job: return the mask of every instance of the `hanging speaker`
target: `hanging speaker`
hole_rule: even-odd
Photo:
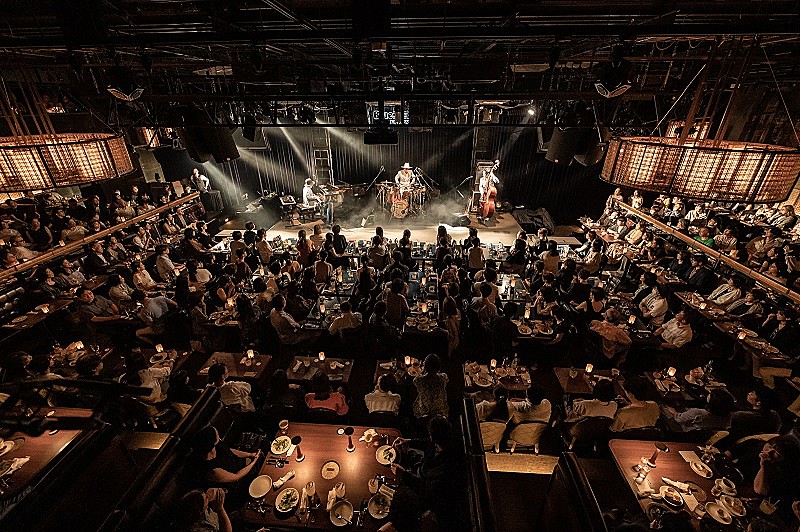
[[[575,161],[584,166],[592,166],[598,164],[604,157],[610,135],[609,129],[605,127],[601,127],[598,133],[597,129],[586,135],[584,144],[575,156]]]
[[[211,127],[209,128],[202,128],[206,137],[210,151],[215,161],[219,163],[239,158],[240,154],[233,138],[232,131],[227,127]]]
[[[203,135],[201,135],[199,127],[190,127],[186,128],[177,128],[177,132],[186,151],[191,158],[195,161],[203,163],[209,161],[211,157],[211,153],[205,143]]]
[[[545,158],[549,161],[557,164],[570,165],[582,142],[587,130],[580,128],[564,128],[556,127],[553,132]]]

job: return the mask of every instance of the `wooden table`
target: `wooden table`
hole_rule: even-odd
[[[590,396],[593,394],[593,388],[585,377],[585,369],[576,369],[577,375],[573,378],[569,377],[570,368],[560,367],[555,367],[553,370],[565,395]],[[604,377],[612,378],[612,374],[610,370],[595,370],[592,374]],[[619,379],[613,379],[615,390],[618,395],[623,395],[623,390]]]
[[[294,454],[287,465],[279,470],[273,465],[264,464],[258,474],[270,476],[274,481],[292,470],[297,474],[283,486],[294,487],[300,492],[309,481],[315,481],[317,495],[322,499],[320,508],[311,512],[315,521],[306,528],[317,529],[334,529],[325,507],[328,493],[338,481],[345,483],[345,499],[353,504],[354,510],[358,510],[362,501],[368,501],[371,497],[367,482],[377,475],[385,475],[388,482],[396,484],[396,479],[389,467],[379,464],[376,459],[377,445],[357,441],[368,427],[355,426],[353,437],[355,452],[346,452],[347,437],[336,433],[340,426],[302,423],[291,423],[288,430],[288,437],[302,436],[300,447],[305,457],[304,461],[297,463]],[[241,514],[244,521],[251,524],[292,528],[305,528],[305,515],[299,524],[293,516],[277,517],[272,509],[262,514],[245,507]],[[326,480],[321,477],[322,465],[329,460],[334,460],[340,465],[341,471],[334,479]],[[376,520],[366,513],[364,520],[364,530],[376,530],[384,524],[386,520]],[[389,442],[402,435],[398,430],[386,428],[374,428],[380,434],[387,434]],[[274,504],[278,491],[272,491],[264,497],[267,503]]]
[[[29,456],[30,460],[10,476],[10,480],[6,477],[8,485],[0,495],[0,501],[10,500],[34,488],[36,483],[46,474],[49,464],[63,453],[67,452],[75,440],[92,432],[92,430],[59,430],[51,436],[49,430],[38,436],[33,436],[21,432],[5,435],[4,439],[13,441],[18,438],[24,438],[21,446],[0,457],[0,462]],[[54,410],[52,418],[65,417],[91,418],[93,414],[92,410],[86,409],[57,407],[43,409],[42,415]]]
[[[256,383],[260,382],[268,365],[272,358],[270,355],[255,354],[251,365],[247,365],[241,361],[247,356],[242,353],[214,352],[203,364],[201,368],[198,372],[198,375],[207,375],[210,366],[216,363],[225,363],[227,367],[230,379]]]
[[[682,389],[678,392],[667,391],[662,393],[655,384],[656,379],[653,372],[645,372],[645,376],[651,385],[658,402],[664,402],[672,404],[679,404],[683,405],[696,402],[705,404],[707,393],[704,388],[689,384],[685,379],[686,373],[678,371],[676,374],[676,383]]]
[[[105,285],[110,275],[96,275],[89,279],[88,279],[82,283],[82,287],[89,290],[94,291],[101,287]]]
[[[757,369],[763,366],[780,367],[791,367],[792,363],[791,358],[779,352],[771,353],[761,346],[771,345],[768,341],[760,337],[746,337],[742,340],[738,336],[742,325],[733,319],[738,317],[725,314],[719,315],[715,313],[724,310],[719,305],[691,292],[676,292],[675,296],[698,312],[705,318],[713,322],[714,326],[729,337],[742,348],[745,353],[753,358],[754,365]],[[706,303],[706,309],[700,308],[701,301]]]
[[[493,382],[489,387],[481,387],[474,384],[475,373],[467,372],[466,363],[462,367],[465,383],[465,391],[469,392],[477,390],[482,390],[491,391],[495,386],[500,385],[511,391],[521,391],[528,390],[531,385],[531,381],[530,374],[525,366],[518,366],[518,371],[522,373],[522,377],[518,375],[513,377],[507,375],[500,377],[489,371],[487,365],[479,365],[479,369],[477,373],[488,373]]]
[[[707,495],[706,502],[712,502],[714,498],[711,493],[715,478],[705,478],[693,472],[689,463],[680,455],[680,451],[693,451],[701,455],[696,444],[684,443],[666,442],[669,452],[659,453],[656,463],[656,468],[649,473],[647,480],[652,488],[657,492],[664,483],[660,480],[664,477],[681,482],[692,481],[705,491]],[[649,497],[638,499],[638,486],[634,481],[637,474],[630,468],[639,463],[642,457],[650,457],[655,450],[654,442],[650,441],[613,439],[609,443],[610,450],[619,471],[630,487],[644,512],[655,502]],[[745,482],[742,486],[737,486],[738,496],[754,496],[752,484]],[[700,530],[700,521],[692,518],[692,523],[696,530]]]
[[[320,362],[318,358],[302,356],[294,356],[287,369],[287,375],[290,382],[309,382],[315,373],[323,369],[327,373],[330,380],[347,384],[355,361],[352,359],[332,358],[326,357],[324,363]],[[331,368],[332,361],[345,366],[343,367]]]
[[[402,359],[398,361],[390,360],[378,360],[376,363],[376,368],[374,374],[374,384],[377,384],[380,377],[386,374],[392,374],[395,378],[398,384],[403,385],[411,385],[413,382],[413,377],[409,375],[405,367],[402,357],[399,358]],[[413,364],[419,368],[421,362],[417,359],[412,357],[412,360],[417,361]],[[387,368],[382,367],[382,365],[387,365],[392,363],[392,366]]]
[[[42,322],[55,313],[65,308],[75,301],[74,299],[58,299],[48,303],[49,309],[48,313],[44,313],[40,311],[31,311],[24,315],[26,319],[17,323],[6,323],[1,327],[17,330],[26,330]]]

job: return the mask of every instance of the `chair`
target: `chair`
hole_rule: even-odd
[[[529,421],[517,425],[511,432],[508,442],[510,446],[510,454],[513,454],[518,446],[530,448],[533,448],[535,454],[539,455],[539,443],[541,438],[549,423],[542,421]]]
[[[499,453],[499,447],[506,428],[506,424],[498,421],[484,421],[480,423],[481,438],[484,450],[493,449],[495,453]]]
[[[393,412],[381,411],[373,411],[368,414],[367,419],[367,424],[370,426],[392,428],[399,428],[400,422],[399,415]]]
[[[663,433],[658,427],[642,427],[641,428],[629,429],[622,431],[613,433],[613,437],[616,439],[635,440],[656,441],[663,439]]]
[[[588,441],[592,442],[593,450],[597,452],[597,443],[607,437],[608,430],[613,421],[613,418],[603,417],[588,417],[580,420],[574,424],[568,429],[568,433],[571,439],[567,449],[572,450],[575,444],[580,441]]]
[[[314,408],[307,411],[306,418],[307,422],[317,424],[342,424],[345,416],[339,416],[335,411],[324,408]]]

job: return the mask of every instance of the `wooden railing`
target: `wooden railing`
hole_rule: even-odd
[[[723,263],[732,269],[752,279],[763,286],[774,292],[790,299],[796,303],[800,303],[800,294],[772,278],[752,269],[738,262],[724,253],[709,247],[699,242],[692,237],[679,232],[678,230],[623,202],[617,201],[618,205],[638,218],[681,241],[711,258]]]
[[[4,270],[0,271],[0,282],[15,276],[21,273],[51,262],[55,259],[78,251],[83,247],[97,240],[104,239],[118,231],[146,220],[184,204],[199,199],[199,193],[195,192],[177,199],[165,205],[157,207],[142,214],[136,216],[122,223],[94,234],[86,236],[80,240],[67,243],[62,246],[57,245],[53,248],[30,260]],[[53,235],[54,241],[59,237]]]

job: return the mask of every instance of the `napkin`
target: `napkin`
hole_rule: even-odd
[[[665,393],[667,390],[663,383],[662,384],[661,380],[655,380],[655,385],[658,390],[663,393]]]
[[[383,369],[392,369],[393,365],[393,363],[391,362],[384,362],[386,363],[381,363],[380,366]]]
[[[465,374],[465,386],[467,387],[471,387],[472,385],[472,381],[469,375],[470,374]]]
[[[635,484],[637,488],[638,492],[638,498],[646,498],[655,493],[655,490],[651,486],[649,480],[645,478],[641,484]]]
[[[299,513],[303,513],[307,510],[308,504],[308,500],[307,491],[306,487],[303,487],[302,490],[300,499],[299,510],[298,508]]]
[[[13,459],[11,467],[8,472],[9,475],[14,472],[18,470],[25,464],[30,460],[30,456],[24,456],[26,457],[15,458]]]
[[[327,500],[326,511],[330,512],[335,504],[337,499],[335,492],[335,489],[331,489],[328,493]]]
[[[379,489],[378,492],[385,496],[390,501],[392,500],[395,493],[395,490],[391,488],[385,484],[382,484]]]
[[[685,461],[690,463],[694,461],[698,462],[700,461],[700,457],[693,451],[679,451],[680,456],[685,460]]]
[[[280,478],[275,482],[273,486],[275,490],[279,489],[287,482],[292,479],[295,475],[295,471],[293,469]]]
[[[292,371],[296,373],[299,369],[302,364],[302,360],[298,360],[295,365]]]
[[[683,493],[682,496],[685,503],[689,512],[693,512],[695,508],[699,503],[695,496],[690,493]]]
[[[681,482],[675,481],[665,477],[662,477],[662,481],[667,484],[677,489],[682,492],[688,492],[690,487],[686,484]]]
[[[367,436],[371,435],[371,439],[374,439],[378,434],[376,430],[371,428],[367,429],[359,439],[359,441],[366,441],[367,437]]]

